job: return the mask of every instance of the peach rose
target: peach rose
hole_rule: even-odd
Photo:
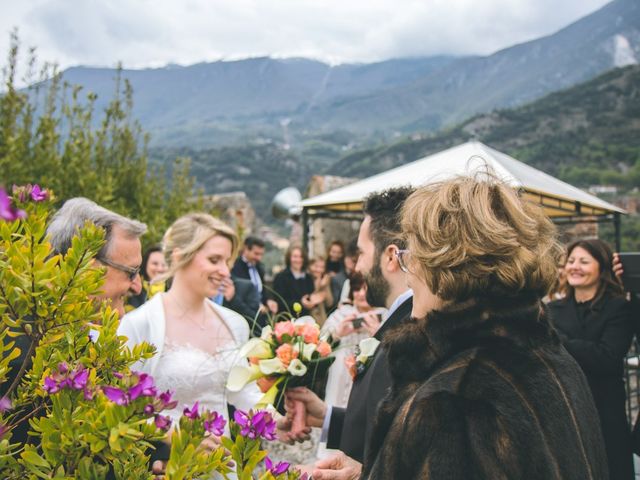
[[[317,350],[321,357],[327,357],[332,351],[330,344],[325,341],[320,341],[317,347]]]
[[[284,321],[282,322],[277,322],[275,325],[275,335],[278,341],[282,340],[282,336],[286,334],[292,337],[295,335],[295,328],[294,324],[290,321]]]
[[[298,357],[298,352],[293,349],[292,345],[288,344],[284,344],[276,349],[276,354],[277,358],[281,361],[285,368],[289,366],[291,360]]]
[[[320,331],[317,325],[309,324],[304,324],[301,330],[300,335],[304,337],[305,343],[310,343],[317,344],[319,340],[319,335]]]
[[[344,359],[344,361],[345,365],[353,381],[355,379],[357,373],[356,364],[356,360],[355,355],[351,355]]]
[[[276,378],[271,376],[257,378],[256,383],[262,393],[265,393],[272,387],[276,380]]]

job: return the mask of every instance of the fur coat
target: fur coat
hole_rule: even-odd
[[[519,297],[492,302],[485,299],[429,313],[426,318],[412,320],[397,326],[386,335],[383,344],[388,356],[393,386],[380,405],[372,437],[372,447],[365,462],[362,478],[374,480],[427,479],[445,480],[479,479],[604,480],[608,478],[606,457],[596,409],[586,380],[580,368],[561,345],[535,297]]]

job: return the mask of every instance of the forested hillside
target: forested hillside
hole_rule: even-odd
[[[564,91],[558,92],[523,107],[477,116],[455,127],[436,134],[415,135],[388,146],[355,152],[343,158],[327,170],[332,174],[350,176],[365,177],[474,138],[559,178],[582,187],[597,184],[612,184],[628,188],[640,185],[640,66],[633,66],[614,70],[591,81]]]

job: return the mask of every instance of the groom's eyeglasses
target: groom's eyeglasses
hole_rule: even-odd
[[[407,249],[397,249],[395,253],[401,270],[406,273],[410,273],[407,265],[409,259],[410,253],[411,252]]]
[[[114,262],[102,256],[95,257],[100,262],[115,269],[119,270],[127,274],[129,281],[133,282],[139,274],[141,268],[140,266],[136,267],[132,267]]]

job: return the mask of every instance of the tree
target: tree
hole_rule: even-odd
[[[3,80],[5,93],[0,98],[0,170],[3,174],[0,180],[7,187],[13,184],[40,183],[55,191],[60,203],[66,199],[78,196],[85,196],[110,209],[145,222],[149,227],[149,233],[144,239],[145,243],[158,241],[166,229],[178,216],[202,205],[194,193],[194,180],[189,174],[189,160],[179,158],[174,160],[168,172],[163,169],[149,169],[147,153],[148,136],[132,118],[133,92],[130,83],[118,73],[114,87],[114,97],[98,122],[94,106],[96,96],[90,92],[83,96],[83,87],[68,84],[54,66],[44,65],[37,77],[34,72],[37,64],[34,49],[30,51],[26,79],[29,85],[25,90],[18,89],[16,79],[19,63],[19,40],[15,31],[11,36],[11,46]]]

